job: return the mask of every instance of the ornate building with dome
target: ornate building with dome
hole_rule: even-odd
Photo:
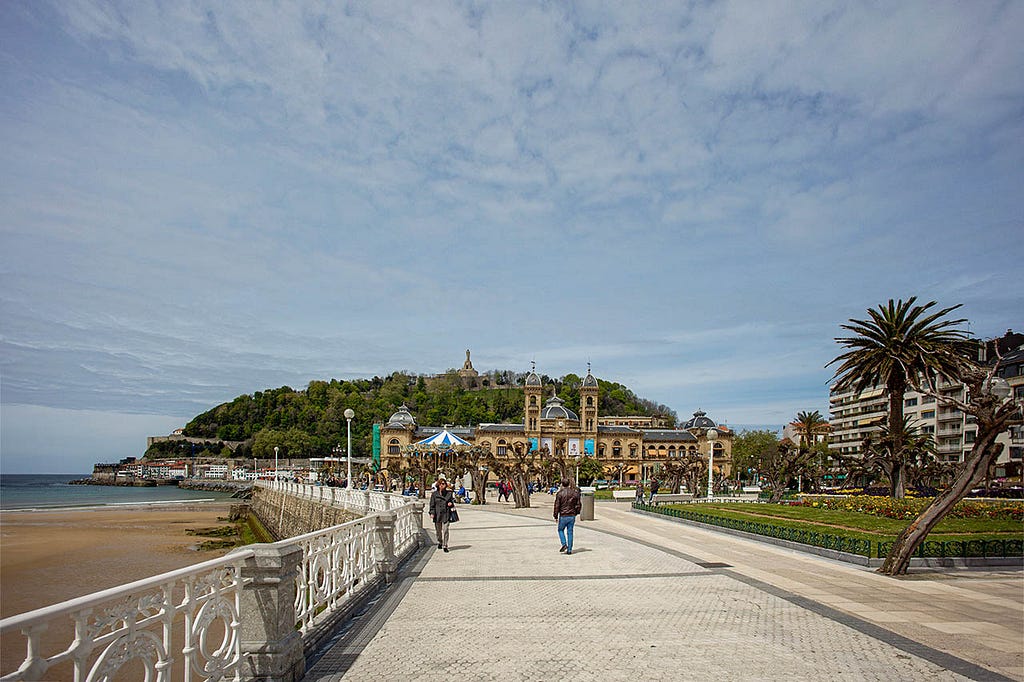
[[[577,412],[551,391],[550,397],[544,398],[545,388],[534,368],[524,382],[524,421],[520,423],[483,424],[457,427],[419,425],[407,406],[402,405],[380,429],[382,468],[387,469],[387,459],[402,456],[411,445],[447,429],[451,433],[500,457],[507,455],[518,442],[535,450],[546,448],[548,452],[570,457],[592,456],[609,470],[620,470],[624,484],[657,476],[657,465],[688,453],[707,456],[709,447],[714,447],[713,466],[718,476],[730,477],[733,433],[727,426],[717,424],[699,409],[681,428],[664,428],[664,423],[657,418],[636,416],[598,416],[599,386],[589,367],[580,387],[580,404]],[[707,439],[708,430],[713,428],[720,434],[716,440]]]

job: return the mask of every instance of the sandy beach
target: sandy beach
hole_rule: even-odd
[[[165,505],[44,511],[5,511],[0,514],[0,617],[5,617],[224,555],[227,550],[197,551],[196,547],[204,538],[186,534],[186,530],[225,526],[230,503],[215,502]]]
[[[0,616],[6,617],[221,556],[231,550],[198,551],[197,547],[205,538],[186,534],[186,530],[226,526],[230,502],[183,503],[48,511],[0,511]],[[18,666],[25,653],[23,639],[9,636],[0,644],[0,673],[8,673]],[[71,641],[72,629],[69,623],[55,623],[43,636],[43,651],[53,654]],[[52,669],[54,680],[71,679],[70,669]]]

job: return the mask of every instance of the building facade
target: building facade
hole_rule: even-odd
[[[657,465],[688,454],[707,456],[709,446],[714,448],[714,467],[719,476],[729,477],[732,466],[731,452],[733,433],[727,426],[717,424],[699,410],[681,429],[646,428],[665,425],[658,417],[600,417],[599,412],[599,384],[589,369],[580,386],[580,403],[577,411],[551,392],[550,397],[543,397],[546,391],[536,371],[530,371],[524,383],[524,419],[522,423],[480,424],[474,427],[447,427],[450,432],[485,449],[498,458],[508,455],[517,446],[534,450],[545,449],[558,457],[593,457],[609,471],[619,473],[623,482],[643,480],[657,473]],[[442,426],[420,426],[406,405],[402,405],[381,428],[382,468],[386,470],[388,459],[402,456],[410,446],[441,431]],[[711,427],[718,431],[719,437],[711,446],[706,436]]]

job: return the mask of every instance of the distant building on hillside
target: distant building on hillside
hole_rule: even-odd
[[[709,446],[714,448],[714,466],[721,476],[729,477],[732,468],[731,452],[733,433],[727,426],[717,424],[699,409],[681,429],[660,428],[666,423],[659,417],[598,417],[599,385],[589,368],[579,389],[580,397],[579,413],[575,412],[554,394],[544,400],[545,387],[534,368],[524,381],[524,420],[520,423],[480,424],[474,427],[454,427],[447,430],[472,444],[484,447],[497,457],[506,456],[518,444],[533,450],[545,449],[557,456],[575,457],[592,456],[610,472],[621,473],[623,482],[649,478],[659,464],[689,454],[707,455]],[[387,469],[389,458],[401,457],[412,444],[443,431],[441,426],[420,426],[408,408],[403,404],[381,428],[382,469]],[[707,431],[714,428],[721,436],[712,442],[707,439]]]

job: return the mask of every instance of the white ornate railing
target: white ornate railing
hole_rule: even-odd
[[[330,506],[338,507],[366,514],[386,511],[407,505],[416,499],[397,494],[374,491],[310,485],[285,481],[257,481],[256,486],[283,492],[297,497]]]
[[[370,517],[289,539],[287,543],[302,546],[302,559],[297,581],[295,612],[300,631],[304,634],[321,621],[331,616],[340,607],[369,585],[377,570],[380,553],[373,540],[376,528],[375,518]]]
[[[272,679],[302,665],[302,640],[297,638],[295,627],[303,637],[334,618],[348,603],[395,570],[399,561],[420,546],[422,505],[414,498],[383,493],[278,482],[257,484],[325,505],[343,507],[366,515],[354,521],[273,543],[238,549],[227,556],[1,620],[0,637],[6,645],[20,634],[24,639],[26,655],[18,669],[0,677],[0,682],[72,679],[76,682],[107,682],[117,677],[155,682],[215,680]]]
[[[0,624],[0,640],[23,633],[27,655],[18,670],[4,675],[2,681],[73,679],[77,682],[106,681],[127,665],[137,679],[159,682],[170,679],[172,667],[177,669],[184,680],[241,679],[238,675],[241,652],[238,630],[240,623],[239,599],[243,586],[241,567],[253,553],[242,550],[228,556],[4,619]],[[53,638],[43,638],[48,630],[73,629],[71,645],[46,646]]]

